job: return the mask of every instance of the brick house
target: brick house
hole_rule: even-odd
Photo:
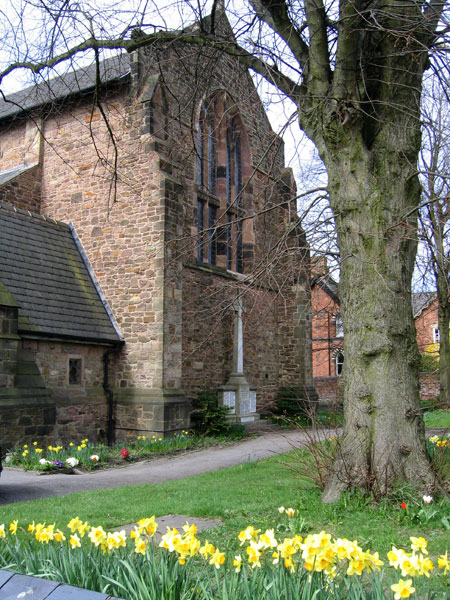
[[[250,75],[236,61],[213,49],[193,48],[177,43],[105,59],[97,79],[95,64],[15,94],[0,104],[0,217],[15,214],[18,221],[45,226],[48,238],[56,228],[72,236],[78,255],[72,253],[83,273],[65,260],[59,266],[72,282],[75,305],[85,298],[86,272],[92,280],[91,302],[109,334],[109,339],[96,334],[99,325],[80,317],[79,325],[63,332],[47,313],[45,326],[24,327],[24,296],[1,269],[4,333],[0,341],[0,378],[0,430],[4,445],[18,443],[24,438],[55,435],[64,440],[78,436],[119,438],[151,433],[170,434],[189,426],[190,399],[199,389],[223,387],[232,375],[237,299],[242,305],[244,375],[255,392],[257,409],[267,406],[280,386],[297,384],[310,390],[312,381],[308,252],[303,233],[295,227],[295,186],[291,171],[284,167],[283,143],[272,131]],[[38,377],[41,393],[28,386],[26,402],[16,382],[17,353],[25,352],[29,367]],[[58,282],[38,287],[44,304],[51,305]],[[232,36],[228,22],[222,16],[219,27]],[[32,301],[27,322],[36,321]],[[45,263],[45,257],[37,247],[38,262]]]
[[[316,257],[312,260],[311,269],[312,278],[311,289],[312,327],[312,355],[314,384],[321,401],[327,403],[334,402],[339,395],[339,388],[344,360],[343,339],[344,333],[342,319],[340,315],[340,307],[337,283],[330,274],[325,257]]]
[[[413,294],[413,311],[417,336],[418,349],[421,354],[438,350],[439,339],[438,316],[438,300],[435,292],[422,292]]]
[[[338,284],[330,275],[326,259],[322,257],[314,257],[311,262],[312,281],[311,286],[312,330],[312,351],[313,377],[314,385],[321,400],[327,402],[332,402],[340,397],[341,378],[344,361],[344,332],[342,320],[340,316],[340,306],[338,292]],[[421,354],[437,351],[439,342],[437,298],[435,292],[421,292],[412,294],[412,305],[417,335],[418,350]],[[437,373],[421,373],[421,398],[436,397],[439,392],[439,378]]]

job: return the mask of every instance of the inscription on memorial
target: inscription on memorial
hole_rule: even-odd
[[[223,404],[231,409],[229,414],[235,414],[236,395],[235,391],[224,391],[223,394]]]
[[[250,397],[249,388],[246,386],[240,386],[239,391],[239,398],[240,402],[239,411],[241,415],[250,413],[251,412],[250,407]]]

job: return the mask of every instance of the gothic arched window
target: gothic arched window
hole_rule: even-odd
[[[201,104],[197,133],[197,260],[241,273],[244,271],[244,239],[242,222],[244,215],[244,167],[249,164],[248,145],[240,119],[224,92],[219,92]]]
[[[227,265],[227,269],[243,273],[243,268],[242,215],[243,217],[242,204],[242,192],[243,188],[242,165],[241,142],[240,131],[234,118],[226,130],[226,173],[227,227],[226,232],[227,242],[226,247]]]
[[[197,229],[198,235],[197,258],[201,263],[206,259],[209,264],[215,265],[217,252],[217,235],[215,229],[217,218],[218,201],[214,197],[216,193],[216,129],[214,109],[214,102],[203,103],[200,114],[198,127],[197,154],[197,185],[200,192],[197,199]]]

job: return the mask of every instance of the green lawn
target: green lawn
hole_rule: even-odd
[[[277,507],[281,505],[297,508],[304,523],[302,533],[325,530],[335,536],[357,539],[364,546],[385,555],[392,545],[408,547],[410,536],[424,535],[429,541],[430,555],[434,557],[445,552],[450,535],[450,501],[442,499],[431,504],[437,513],[430,519],[418,514],[423,507],[422,500],[413,500],[407,492],[398,491],[393,503],[384,502],[376,504],[360,497],[344,496],[339,503],[329,506],[321,504],[318,489],[303,489],[306,482],[286,466],[287,462],[296,460],[294,452],[282,457],[275,457],[178,481],[148,485],[130,486],[97,492],[85,492],[0,507],[0,523],[7,524],[17,518],[21,527],[32,521],[53,523],[62,528],[72,517],[77,516],[93,525],[101,525],[106,529],[133,522],[140,518],[153,515],[184,514],[194,517],[219,517],[224,525],[208,534],[208,538],[223,549],[237,549],[239,543],[236,536],[240,530],[250,524],[262,529],[273,527],[279,519]],[[407,510],[401,508],[401,502],[407,502]]]
[[[425,427],[435,427],[446,428],[450,429],[450,410],[439,409],[424,413]]]

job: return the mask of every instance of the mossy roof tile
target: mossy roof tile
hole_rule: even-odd
[[[63,223],[44,219],[40,216],[16,209],[0,203],[0,280],[19,303],[19,330],[22,335],[29,334],[56,337],[61,337],[100,343],[113,343],[121,340],[104,306],[77,246],[69,226]]]

